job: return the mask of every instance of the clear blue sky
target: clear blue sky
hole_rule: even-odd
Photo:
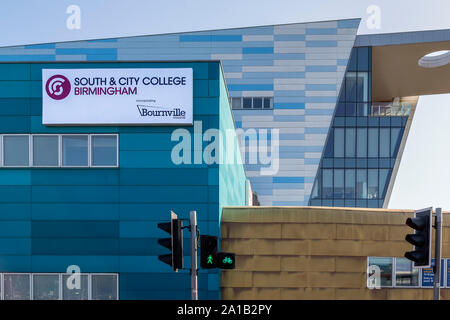
[[[350,18],[362,18],[359,34],[382,33],[442,29],[450,29],[450,1],[446,0],[279,0],[229,0],[225,1],[209,0],[169,0],[165,1],[147,0],[136,1],[110,0],[85,0],[81,1],[51,0],[13,0],[0,2],[0,46],[5,46],[63,41],[167,33],[274,24],[321,21]],[[450,149],[447,144],[450,139],[450,95],[421,97],[406,147],[389,207],[394,208],[416,208],[432,206],[441,206],[446,210],[450,210],[450,167],[447,162],[450,157]],[[66,10],[69,5],[78,5],[81,10],[81,28],[77,30],[69,30],[66,26],[67,15]],[[366,11],[371,4],[379,7],[381,25],[379,29],[368,28],[367,21],[370,16]]]

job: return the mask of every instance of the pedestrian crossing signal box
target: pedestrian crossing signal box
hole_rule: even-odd
[[[204,235],[200,235],[200,262],[201,268],[210,269],[217,268],[217,257],[218,241],[218,237],[214,236]]]
[[[214,236],[205,235],[201,235],[200,240],[200,262],[201,268],[208,269],[218,268],[225,269],[235,269],[235,253],[218,252],[218,237]]]

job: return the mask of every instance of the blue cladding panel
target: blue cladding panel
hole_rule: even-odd
[[[222,205],[245,205],[245,193],[243,189],[235,189],[235,184],[244,185],[245,176],[241,165],[241,175],[232,175],[229,182],[220,180],[218,164],[176,165],[171,162],[171,149],[180,141],[171,141],[171,134],[178,127],[46,127],[42,125],[41,68],[92,68],[191,67],[194,74],[194,121],[201,121],[202,131],[225,125],[224,129],[233,128],[232,117],[219,64],[214,62],[178,63],[96,63],[88,64],[72,63],[0,64],[0,133],[119,133],[119,168],[0,168],[0,270],[6,272],[64,272],[69,265],[79,265],[83,272],[120,272],[120,297],[129,299],[142,297],[156,299],[161,297],[159,291],[170,292],[169,298],[189,299],[189,290],[155,280],[175,275],[170,268],[158,260],[157,255],[167,253],[157,242],[157,237],[167,237],[165,233],[156,227],[158,222],[168,221],[171,209],[182,218],[187,219],[191,210],[197,210],[199,225],[206,233],[219,235],[218,223]],[[116,49],[70,48],[56,48],[58,55],[87,54],[88,59],[106,58],[116,60]],[[219,297],[218,282],[208,283],[207,271],[201,271],[200,296],[206,298]],[[153,281],[152,285],[141,281],[145,286],[137,290],[126,278],[142,272]],[[242,35],[216,35],[213,40],[220,42],[242,40]],[[182,272],[176,276],[188,284],[188,272]],[[225,195],[230,192],[230,184],[232,194],[219,204],[219,192]],[[182,127],[189,132],[193,133],[193,127]],[[185,246],[185,255],[189,255],[189,247]],[[189,265],[189,259],[185,258],[185,265]],[[220,117],[227,117],[225,123]]]

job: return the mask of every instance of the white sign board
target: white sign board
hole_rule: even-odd
[[[193,73],[192,68],[175,68],[171,69],[149,68],[123,69],[118,68],[114,69],[42,69],[43,97],[43,110],[42,121],[44,125],[193,125]]]

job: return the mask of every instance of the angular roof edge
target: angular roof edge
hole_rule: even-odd
[[[450,41],[450,29],[444,29],[442,30],[419,31],[407,32],[390,33],[382,34],[375,34],[357,35],[354,47],[371,46],[384,46],[395,45],[414,44],[418,43],[439,42]]]

